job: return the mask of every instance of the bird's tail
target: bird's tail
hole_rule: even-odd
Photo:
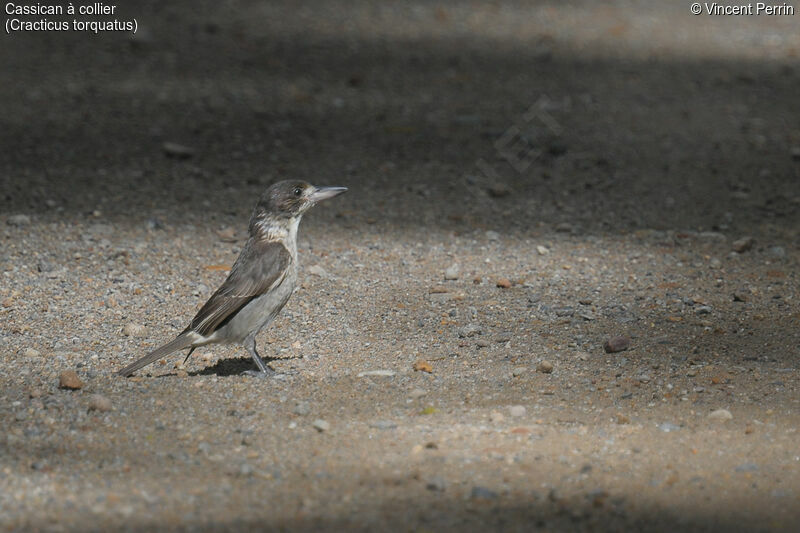
[[[117,372],[119,376],[127,377],[131,375],[137,370],[145,366],[150,364],[159,359],[174,352],[190,346],[193,342],[188,334],[181,334],[174,340],[160,347]]]

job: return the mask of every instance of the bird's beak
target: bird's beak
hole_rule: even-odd
[[[314,191],[310,196],[310,200],[314,203],[340,195],[348,190],[346,187],[316,187]]]

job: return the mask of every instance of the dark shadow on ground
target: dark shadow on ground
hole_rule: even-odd
[[[189,376],[204,375],[215,375],[221,377],[240,375],[247,371],[251,371],[258,370],[251,357],[239,357],[237,358],[229,358],[221,359],[211,366],[206,367],[199,371],[189,372]],[[291,358],[279,358],[271,359],[263,356],[264,363],[269,366],[276,361],[287,360]],[[253,378],[258,380],[258,377]]]
[[[659,57],[642,59],[584,57],[564,43],[505,40],[459,35],[417,40],[366,35],[359,40],[306,33],[250,33],[205,5],[198,16],[145,4],[140,16],[150,24],[151,40],[112,36],[90,39],[72,34],[18,35],[6,40],[0,66],[16,82],[0,88],[1,211],[32,213],[45,220],[79,221],[95,210],[122,224],[244,222],[256,196],[268,182],[281,177],[303,177],[313,182],[347,185],[352,191],[324,216],[340,215],[335,224],[375,224],[384,231],[437,227],[452,230],[501,228],[521,234],[540,223],[550,228],[566,221],[585,233],[623,232],[638,228],[758,231],[765,222],[790,229],[800,221],[800,162],[790,154],[800,108],[793,105],[800,74],[793,66],[779,63]],[[163,142],[178,142],[196,150],[192,158],[169,157],[161,147]]]
[[[242,375],[247,371],[258,370],[251,357],[239,357],[237,358],[228,358],[217,361],[214,365],[206,367],[198,371],[189,373],[190,376],[203,375],[214,375],[222,377],[238,375]]]

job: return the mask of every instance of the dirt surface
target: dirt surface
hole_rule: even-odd
[[[2,36],[0,100],[0,347],[0,528],[8,531],[219,530],[572,531],[797,531],[800,526],[800,341],[797,268],[800,251],[799,14],[794,16],[692,16],[687,3],[619,2],[483,2],[227,2],[145,2],[117,7],[118,20],[137,19],[137,33],[28,32]],[[178,354],[125,380],[112,373],[180,332],[219,283],[240,249],[254,200],[269,183],[285,176],[351,190],[308,214],[300,228],[301,285],[279,318],[258,340],[280,375],[267,381],[242,375],[252,364],[241,347],[200,348],[184,366]],[[627,350],[607,354],[602,345],[616,335],[630,340]]]

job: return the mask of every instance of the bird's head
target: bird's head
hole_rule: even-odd
[[[257,205],[253,218],[266,222],[280,224],[284,221],[298,219],[309,209],[321,201],[338,195],[347,191],[347,187],[318,187],[301,180],[286,180],[275,183],[268,188],[261,197]]]
[[[278,217],[293,218],[301,215],[317,203],[325,199],[334,197],[346,191],[346,187],[317,187],[301,180],[287,180],[278,182],[270,186],[263,195],[259,204],[268,214]]]

